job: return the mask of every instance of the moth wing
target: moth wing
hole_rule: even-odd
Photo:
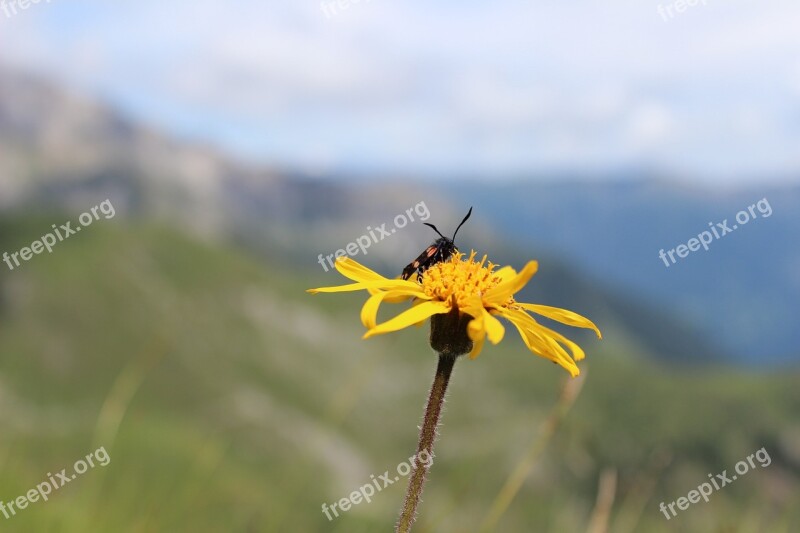
[[[402,279],[406,280],[423,265],[427,263],[438,251],[438,245],[432,244],[425,249],[418,257],[403,269]]]

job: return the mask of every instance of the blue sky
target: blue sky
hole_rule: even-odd
[[[410,172],[433,176],[460,174],[493,176],[566,170],[594,172],[618,168],[645,168],[682,177],[718,181],[748,181],[800,175],[800,4],[794,0],[764,2],[707,0],[678,13],[668,1],[481,2],[362,0],[342,10],[335,2],[139,1],[120,6],[98,1],[45,0],[9,17],[0,12],[0,61],[45,72],[75,87],[106,98],[148,122],[185,137],[210,140],[239,155],[262,162],[318,173],[339,170]]]

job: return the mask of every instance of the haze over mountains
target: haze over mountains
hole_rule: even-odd
[[[207,146],[180,142],[123,116],[111,107],[73,95],[35,76],[3,69],[0,82],[0,209],[15,212],[59,208],[80,211],[100,198],[110,197],[121,215],[161,217],[203,237],[233,239],[260,253],[316,269],[316,254],[331,252],[356,238],[368,225],[383,221],[424,200],[440,228],[460,218],[464,205],[476,205],[476,215],[462,245],[493,241],[499,257],[515,264],[531,257],[562,256],[570,260],[578,275],[549,258],[551,269],[543,269],[540,296],[569,295],[570,301],[607,309],[652,354],[693,360],[718,359],[728,351],[735,360],[762,363],[797,360],[800,337],[792,321],[798,310],[800,256],[795,244],[800,224],[796,208],[800,202],[800,189],[792,187],[724,193],[661,182],[533,182],[482,187],[461,184],[432,187],[413,180],[360,186],[340,180],[315,179],[237,162]],[[721,221],[766,196],[775,212],[768,218],[762,218],[668,268],[658,258],[658,250],[673,248],[706,229],[708,221]],[[406,264],[431,237],[427,232],[401,231],[391,241],[370,251],[370,261],[384,266]]]

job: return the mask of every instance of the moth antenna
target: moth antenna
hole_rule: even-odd
[[[454,241],[457,233],[458,231],[465,222],[470,218],[472,212],[472,208],[471,206],[467,214],[461,222],[455,231],[452,239],[450,240]]]
[[[430,227],[438,234],[443,238],[445,238],[433,224],[428,223],[424,223],[424,225],[426,225]]]

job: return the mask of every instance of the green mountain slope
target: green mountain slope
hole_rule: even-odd
[[[362,342],[358,312],[363,295],[307,295],[303,289],[335,282],[335,276],[293,271],[258,262],[235,249],[200,243],[161,227],[99,223],[11,272],[0,263],[0,501],[9,502],[102,445],[111,457],[109,465],[89,470],[50,496],[0,522],[3,531],[320,531],[365,532],[390,530],[403,495],[402,479],[330,522],[320,510],[406,460],[413,451],[423,403],[435,365],[423,328]],[[752,376],[711,368],[688,375],[633,355],[636,343],[624,338],[624,326],[609,324],[610,335],[602,343],[578,334],[588,354],[584,388],[500,522],[499,531],[585,531],[595,501],[599,474],[610,467],[619,474],[611,531],[792,531],[800,522],[795,503],[800,497],[800,400],[796,374]],[[501,346],[489,346],[478,360],[458,362],[417,531],[474,532],[511,471],[528,450],[554,406],[566,373],[528,352],[510,330]],[[668,522],[658,510],[660,500],[672,501],[764,446],[773,460]],[[17,250],[48,230],[58,215],[41,219],[0,219],[0,252]]]

